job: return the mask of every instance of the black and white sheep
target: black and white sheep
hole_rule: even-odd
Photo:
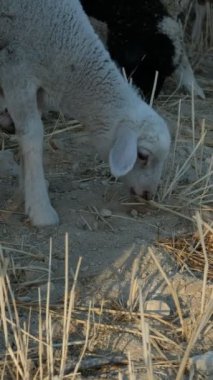
[[[164,5],[171,16],[177,20],[179,17],[187,11],[193,0],[160,0],[163,5]]]
[[[156,71],[158,71],[158,80],[155,95],[157,97],[167,77],[174,73],[177,79],[179,85],[183,86],[191,93],[193,82],[194,88],[194,93],[202,98],[205,97],[203,91],[198,84],[196,80],[185,50],[182,25],[176,18],[171,16],[170,11],[171,6],[166,4],[168,0],[106,0],[81,0],[84,9],[88,16],[99,20],[107,25],[107,46],[112,58],[121,67],[125,69],[127,76],[132,78],[133,82],[141,89],[146,99],[149,99],[152,92]],[[186,3],[175,7],[177,15],[184,7]],[[99,34],[100,28],[95,25],[94,26]]]
[[[59,110],[81,121],[88,129],[91,144],[94,144],[103,159],[108,159],[112,174],[117,177],[123,177],[135,193],[148,197],[156,191],[162,172],[162,168],[170,147],[170,136],[165,122],[153,109],[143,102],[137,92],[122,76],[90,24],[78,0],[20,0],[0,0],[0,85],[3,103],[6,105],[14,123],[21,150],[22,158],[23,185],[25,198],[25,211],[34,225],[46,225],[58,223],[58,215],[51,205],[48,195],[44,175],[42,159],[43,127],[40,114],[45,108]]]

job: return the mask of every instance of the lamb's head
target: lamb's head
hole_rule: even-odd
[[[113,146],[111,148],[109,155],[109,161],[111,172],[115,177],[123,177],[124,180],[128,185],[132,193],[139,195],[147,199],[152,198],[156,191],[160,180],[164,163],[169,151],[170,145],[170,135],[166,124],[162,118],[153,111],[149,115],[141,121],[137,121],[137,124],[125,123],[125,121],[118,126]]]

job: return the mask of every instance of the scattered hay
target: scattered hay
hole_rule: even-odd
[[[145,302],[141,286],[141,279],[137,278],[133,265],[132,281],[130,282],[131,304],[112,306],[109,301],[104,301],[99,305],[94,305],[91,301],[87,306],[76,297],[77,281],[81,262],[81,258],[70,280],[68,234],[65,235],[64,298],[61,302],[51,304],[50,299],[52,264],[52,238],[50,244],[48,268],[46,276],[47,282],[47,288],[46,301],[42,300],[40,288],[38,290],[38,301],[19,301],[12,288],[9,276],[11,262],[5,257],[4,249],[0,249],[0,308],[2,324],[2,336],[5,346],[5,353],[0,352],[0,371],[4,379],[43,379],[78,379],[80,374],[87,377],[89,373],[96,378],[117,378],[121,379],[124,374],[131,380],[136,379],[137,374],[151,380],[157,378],[158,374],[170,370],[171,379],[181,379],[189,363],[190,353],[196,353],[195,343],[202,342],[202,332],[211,328],[210,318],[213,312],[213,298],[206,297],[205,307],[201,310],[200,317],[195,321],[191,318],[192,330],[184,329],[188,320],[180,302],[179,297],[164,269],[151,248],[147,249],[151,259],[161,275],[163,280],[168,286],[176,307],[176,312],[166,316],[159,313],[147,312],[144,307]],[[121,351],[115,345],[111,353],[109,348],[118,339],[126,338],[127,342],[137,341],[137,354],[128,349]],[[197,252],[201,252],[201,244],[198,236],[193,234],[192,241]],[[209,244],[212,250],[212,237],[209,230],[204,234],[205,244]],[[33,333],[31,326],[36,319],[38,327]],[[186,238],[185,246],[189,247],[189,238]],[[14,262],[13,272],[17,270]]]
[[[178,263],[181,267],[186,266],[193,272],[203,273],[205,265],[205,259],[198,231],[194,233],[191,233],[184,236],[162,240],[158,244],[163,247],[170,253],[175,257]],[[213,234],[211,230],[207,230],[205,234],[204,240],[208,259],[209,266],[208,271],[208,279],[213,279]]]

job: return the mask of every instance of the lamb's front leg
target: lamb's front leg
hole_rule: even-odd
[[[21,90],[17,88],[16,91],[8,91],[5,95],[7,98],[7,105],[14,122],[21,150],[23,170],[23,186],[25,197],[25,212],[30,218],[33,225],[38,226],[42,226],[56,224],[58,223],[58,218],[57,214],[51,205],[48,195],[47,188],[44,176],[42,157],[43,153],[43,126],[37,106],[36,95],[36,91],[28,90]]]

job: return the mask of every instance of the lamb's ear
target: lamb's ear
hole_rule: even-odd
[[[137,157],[137,136],[135,132],[131,129],[127,127],[120,128],[113,146],[112,147],[109,154],[109,162],[111,173],[116,177],[124,176],[132,169],[136,161]]]

